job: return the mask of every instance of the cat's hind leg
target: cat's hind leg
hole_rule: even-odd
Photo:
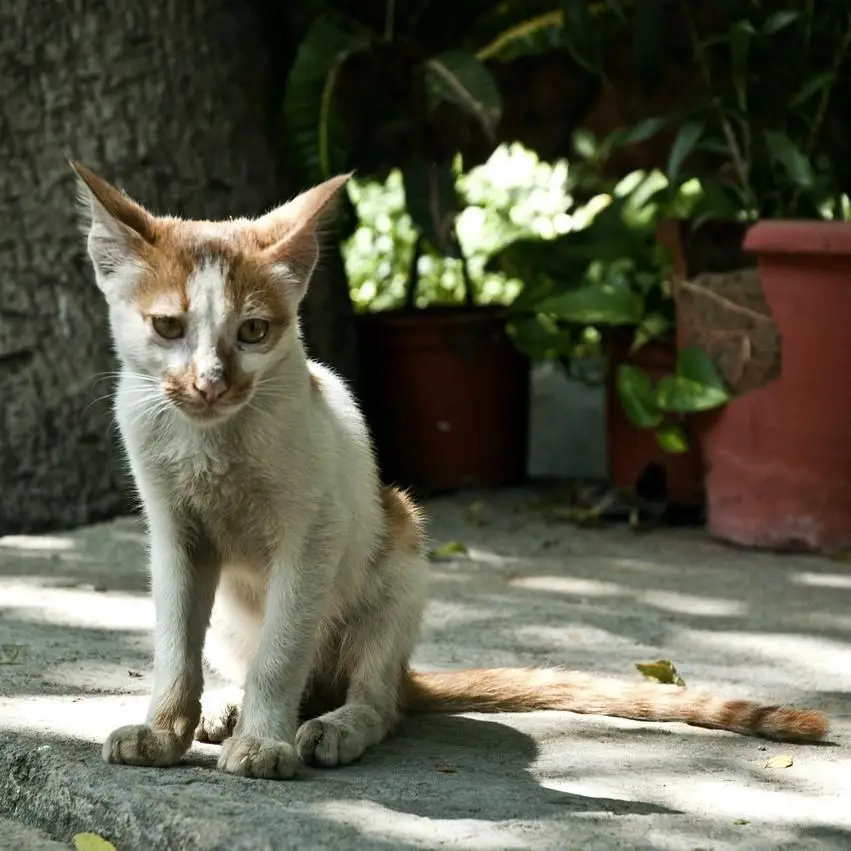
[[[344,705],[301,724],[296,736],[296,748],[299,758],[307,764],[328,767],[348,764],[358,759],[367,748],[383,740],[399,721],[399,691],[401,680],[418,635],[426,598],[428,565],[425,558],[421,522],[417,511],[404,495],[394,489],[385,488],[382,495],[387,523],[385,544],[371,569],[370,585],[366,597],[346,621],[341,638],[340,673],[348,685]]]

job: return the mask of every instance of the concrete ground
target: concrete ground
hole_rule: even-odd
[[[662,530],[636,535],[623,528],[584,530],[553,521],[522,492],[488,495],[470,512],[470,495],[429,502],[434,542],[462,541],[469,555],[433,564],[433,597],[417,664],[435,666],[555,664],[635,678],[634,662],[671,658],[690,686],[823,708],[835,721],[831,744],[820,747],[779,745],[719,732],[557,713],[412,719],[397,735],[350,768],[306,771],[297,782],[250,781],[215,772],[216,746],[195,746],[180,768],[162,770],[109,766],[100,761],[100,742],[114,726],[142,720],[148,691],[152,608],[145,592],[143,534],[132,518],[54,536],[0,538],[0,849],[67,848],[74,833],[90,830],[111,840],[120,851],[135,849],[471,849],[625,849],[665,851],[851,849],[851,566],[840,561],[737,551],[714,543],[699,531]],[[790,755],[791,768],[766,768],[768,759]]]

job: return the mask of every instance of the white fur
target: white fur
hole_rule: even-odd
[[[298,758],[326,766],[349,762],[386,735],[397,719],[399,682],[416,638],[425,601],[427,565],[422,553],[392,546],[367,430],[350,392],[332,370],[307,362],[296,326],[291,328],[271,352],[239,354],[241,368],[256,378],[256,389],[245,405],[204,428],[170,403],[159,386],[164,371],[192,357],[201,367],[214,361],[218,343],[232,343],[241,318],[229,315],[223,292],[228,268],[210,264],[195,269],[188,285],[189,305],[186,338],[166,344],[153,339],[130,298],[137,268],[133,257],[97,272],[106,224],[97,221],[93,263],[110,305],[110,323],[123,370],[115,399],[116,416],[150,527],[152,592],[156,609],[155,684],[147,724],[116,729],[103,746],[108,761],[159,765],[174,764],[188,747],[200,715],[202,645],[210,663],[245,692],[234,734],[224,742],[219,764],[224,771],[252,776],[292,777]],[[344,705],[298,727],[299,707],[308,682],[330,684],[339,676],[348,684]],[[206,712],[198,731],[219,741],[230,727]],[[307,282],[289,290],[293,315]],[[311,387],[311,372],[321,388]]]

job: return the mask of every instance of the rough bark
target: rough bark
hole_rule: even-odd
[[[127,507],[127,479],[117,446],[108,402],[95,400],[109,392],[111,382],[96,377],[114,368],[102,300],[88,267],[76,216],[73,181],[65,159],[70,153],[101,172],[156,211],[210,217],[257,213],[292,195],[295,188],[277,168],[280,65],[268,48],[275,42],[258,10],[242,0],[152,0],[138,5],[79,0],[4,0],[0,11],[0,277],[0,534],[72,526],[115,514]],[[348,298],[333,250],[309,297],[311,351],[350,376],[354,359]]]

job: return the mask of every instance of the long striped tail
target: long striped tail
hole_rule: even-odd
[[[779,706],[764,706],[752,701],[727,699],[681,687],[644,681],[631,682],[554,669],[497,668],[428,673],[408,670],[403,689],[403,708],[410,712],[443,713],[472,712],[521,712],[539,710],[561,710],[647,721],[678,722],[786,742],[814,742],[824,738],[830,729],[826,715],[818,711]]]

